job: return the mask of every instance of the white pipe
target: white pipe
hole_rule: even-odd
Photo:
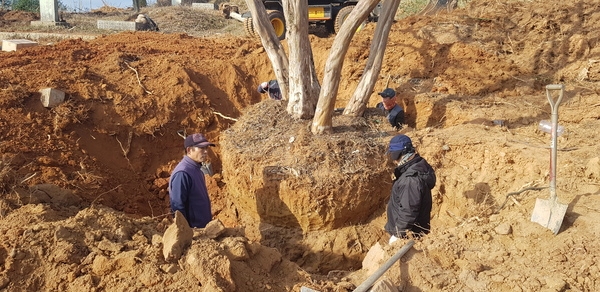
[[[241,14],[234,12],[230,12],[229,16],[232,18],[233,18],[241,22],[244,22],[244,17],[241,16]]]

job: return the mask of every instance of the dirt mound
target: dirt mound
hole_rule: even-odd
[[[374,113],[352,121],[337,116],[336,133],[330,137],[312,137],[300,121],[290,121],[276,102],[258,94],[255,85],[274,76],[261,43],[251,38],[232,36],[241,23],[225,22],[220,37],[198,38],[191,36],[215,33],[192,28],[188,34],[165,30],[181,20],[176,8],[145,12],[158,23],[162,33],[134,32],[102,35],[91,41],[73,40],[55,41],[15,52],[0,52],[0,188],[3,192],[0,204],[0,286],[9,290],[132,289],[235,289],[239,291],[298,291],[302,285],[323,291],[349,291],[366,279],[380,263],[391,256],[405,242],[389,247],[383,229],[385,197],[392,183],[383,176],[368,178],[358,167],[367,164],[385,170],[384,150],[389,131],[383,117]],[[403,19],[393,24],[377,90],[389,85],[400,93],[399,102],[406,112],[408,126],[402,131],[412,138],[420,154],[434,166],[438,175],[431,234],[416,243],[412,251],[383,276],[405,291],[473,290],[526,291],[600,290],[597,277],[600,252],[594,243],[600,231],[594,220],[600,210],[600,148],[596,144],[600,122],[597,79],[600,74],[596,29],[600,20],[594,2],[472,1],[468,7],[447,14]],[[207,178],[215,215],[228,229],[222,238],[208,239],[198,232],[181,265],[165,262],[158,239],[170,223],[167,187],[169,173],[182,155],[180,131],[206,133],[210,140],[221,142],[210,156],[215,175]],[[539,121],[551,117],[543,86],[563,82],[567,89],[558,116],[567,132],[559,137],[557,184],[560,203],[570,204],[560,234],[556,235],[529,220],[536,198],[548,198],[548,189],[522,191],[529,187],[547,187],[550,136],[536,129]],[[343,107],[356,86],[369,51],[374,24],[370,24],[353,40],[344,65],[336,107]],[[301,193],[311,200],[327,194],[336,199],[335,185],[344,190],[343,179],[362,182],[376,192],[377,201],[358,191],[353,199],[347,188],[343,198],[312,205],[301,203],[278,182],[310,187],[307,172],[292,171],[306,169],[332,179],[323,190],[317,188]],[[320,219],[336,229],[313,231],[279,223],[281,209],[303,210],[327,206],[320,217],[301,216],[296,221]],[[320,77],[333,39],[311,36],[311,44]],[[41,106],[39,90],[48,86],[66,92],[66,103],[50,109]],[[281,198],[266,199],[261,206],[243,197],[266,188],[278,188]],[[372,146],[355,142],[356,137],[374,137]],[[37,186],[49,184],[60,188],[41,192]],[[297,168],[297,161],[312,161],[310,168]],[[289,164],[273,164],[275,155],[288,160]],[[368,105],[372,108],[379,100],[374,94]],[[256,174],[261,180],[250,182],[249,174]],[[350,202],[351,210],[339,209]],[[197,271],[196,266],[215,267]],[[232,174],[249,176],[239,180]]]
[[[0,27],[18,24],[18,25],[27,24],[34,20],[38,20],[39,16],[34,13],[30,12],[18,11],[7,11],[0,9]]]
[[[245,112],[241,119],[229,129],[221,134],[223,170],[228,192],[236,204],[255,216],[257,220],[275,225],[301,229],[305,231],[330,230],[366,222],[376,210],[380,208],[389,194],[380,188],[380,182],[389,179],[389,169],[375,159],[384,156],[386,133],[371,132],[369,128],[375,123],[339,115],[334,118],[335,135],[316,136],[309,133],[310,121],[294,121],[285,110],[286,102],[266,101]],[[382,117],[380,113],[373,116],[380,122]],[[369,194],[367,198],[361,198],[361,194]]]

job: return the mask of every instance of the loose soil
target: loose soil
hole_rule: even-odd
[[[143,10],[159,24],[160,32],[121,32],[93,31],[96,19],[126,20],[135,15],[130,11],[112,11],[62,16],[75,27],[25,28],[34,17],[28,13],[0,12],[0,29],[12,39],[34,31],[40,45],[0,55],[0,287],[10,291],[194,290],[201,291],[299,291],[302,285],[320,291],[352,291],[408,241],[402,240],[390,246],[383,230],[391,168],[385,156],[386,144],[395,133],[374,106],[380,99],[373,93],[363,118],[334,115],[334,134],[314,137],[308,130],[312,121],[296,121],[285,115],[285,104],[256,93],[257,83],[274,78],[272,68],[260,41],[243,35],[242,24],[214,13],[179,7],[159,7]],[[507,1],[503,3],[477,0],[452,12],[396,20],[392,28],[376,92],[388,86],[399,91],[399,103],[407,111],[406,127],[400,131],[411,137],[420,153],[437,171],[431,234],[423,238],[382,276],[397,290],[408,291],[600,291],[599,262],[600,161],[597,130],[600,126],[600,50],[598,46],[600,20],[596,1]],[[168,202],[168,177],[183,154],[180,132],[202,132],[218,144],[210,155],[214,176],[206,176],[215,218],[223,222],[227,232],[212,240],[196,230],[193,242],[178,263],[164,260],[161,236],[172,222]],[[538,121],[551,119],[545,85],[560,83],[566,85],[558,122],[567,129],[558,139],[557,193],[560,202],[569,206],[558,235],[530,220],[536,198],[548,199],[550,135],[538,130]],[[344,107],[356,87],[368,55],[375,24],[370,24],[354,38],[344,65],[335,107]],[[334,37],[312,34],[310,39],[320,77]],[[66,92],[66,102],[51,109],[41,106],[39,89],[54,88]],[[55,35],[85,34],[93,38],[62,39]],[[310,207],[319,215],[292,216]]]

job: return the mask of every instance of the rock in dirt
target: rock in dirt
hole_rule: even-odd
[[[372,292],[397,292],[399,291],[397,287],[393,285],[389,279],[384,279],[379,281],[369,290]]]
[[[362,262],[362,266],[363,270],[365,270],[367,274],[371,274],[377,270],[380,266],[383,261],[386,254],[382,247],[380,243],[376,243],[375,245],[370,248]]]
[[[591,159],[590,159],[586,166],[585,172],[585,176],[589,178],[593,178],[598,179],[600,178],[600,157],[595,157]]]
[[[178,211],[176,211],[174,223],[169,226],[165,232],[163,236],[163,255],[166,261],[170,261],[172,260],[177,261],[181,256],[185,248],[191,244],[193,236],[193,231],[189,224],[183,215]]]
[[[225,247],[224,251],[225,251],[226,256],[232,260],[236,260],[240,261],[249,259],[249,255],[248,251],[245,246],[246,239],[242,237],[226,237],[222,242]]]
[[[73,206],[77,206],[81,204],[82,200],[81,198],[74,194],[72,190],[63,189],[55,185],[51,184],[38,184],[30,187],[28,192],[19,192],[22,201],[26,203],[34,204],[41,203],[50,203],[54,205],[62,207]]]
[[[567,283],[559,276],[560,277],[549,277],[545,279],[546,281],[546,291],[565,291],[567,287]]]
[[[103,239],[99,244],[98,242],[98,249],[102,250],[103,251],[115,252],[115,253],[120,251],[123,250],[124,246],[122,244],[116,243],[113,242],[107,239]]]
[[[508,223],[501,223],[494,229],[497,234],[502,235],[507,235],[512,233],[512,226]]]
[[[225,232],[225,227],[221,221],[217,219],[217,220],[210,221],[206,226],[204,230],[205,234],[208,238],[214,239],[216,238]]]
[[[166,264],[161,266],[161,270],[165,272],[166,273],[172,274],[176,273],[179,269],[177,264]]]
[[[0,289],[4,289],[10,282],[10,279],[9,278],[5,276],[1,276],[0,279]]]
[[[187,254],[186,260],[187,268],[195,277],[207,291],[236,291],[236,286],[231,274],[231,262],[227,257],[221,254],[214,252],[216,249],[216,243],[211,240],[200,240],[191,247]]]

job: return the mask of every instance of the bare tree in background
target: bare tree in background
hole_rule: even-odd
[[[141,8],[143,7],[147,7],[147,1],[145,0],[133,0],[133,7],[135,12],[138,13],[139,13]]]

